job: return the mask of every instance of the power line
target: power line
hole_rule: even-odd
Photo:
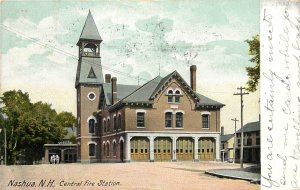
[[[64,55],[73,59],[77,61],[78,59],[78,57],[77,56],[58,48],[57,47],[40,41],[23,33],[13,29],[3,24],[0,24],[4,29],[10,32],[14,33],[23,37],[34,42],[35,43],[43,47],[54,50],[56,52]],[[130,78],[138,80],[138,84],[139,84],[141,80],[146,82],[150,80],[148,79],[142,78],[139,76],[129,75],[131,74],[127,73],[105,66],[101,65],[102,64],[95,63],[91,61],[85,60],[83,62],[97,67],[103,69],[110,71],[114,73],[122,75],[127,77]],[[219,93],[225,93],[223,92],[204,91],[202,92]],[[159,64],[159,74],[160,76],[161,69]],[[156,82],[157,84],[159,83],[157,82]],[[123,64],[124,66],[124,63]]]

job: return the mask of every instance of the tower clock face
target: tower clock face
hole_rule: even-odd
[[[96,96],[94,92],[89,92],[87,96],[90,101],[91,101],[95,100]]]

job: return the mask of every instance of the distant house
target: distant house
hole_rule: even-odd
[[[234,160],[234,134],[225,134],[227,135],[221,134],[221,138],[220,136],[221,142],[221,158],[222,162],[233,162]]]
[[[243,158],[244,163],[260,163],[260,123],[261,122],[258,121],[254,122],[248,123],[243,127],[244,139]],[[241,137],[241,129],[239,129],[236,133],[237,141],[236,154],[235,159],[236,157],[236,162],[239,162],[240,160]]]

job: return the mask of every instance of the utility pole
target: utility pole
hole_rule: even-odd
[[[236,142],[236,122],[238,121],[240,120],[238,120],[235,118],[230,120],[234,121],[235,125],[235,129],[234,138],[234,143],[233,152],[234,158],[233,159],[233,163],[235,163],[235,158],[236,154],[235,156]]]
[[[241,91],[238,93],[234,93],[234,95],[240,95],[241,99],[241,144],[240,159],[241,168],[243,168],[243,149],[244,141],[243,126],[243,95],[247,95],[250,93],[246,93],[242,91],[246,89],[245,88],[241,86],[242,87],[236,88]]]

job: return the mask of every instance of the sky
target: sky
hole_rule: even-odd
[[[158,1],[145,0],[137,1],[118,1],[114,0],[106,1],[69,1],[65,0],[41,1],[2,1],[0,3],[0,62],[1,94],[8,90],[18,89],[29,93],[32,102],[42,101],[51,104],[58,112],[65,111],[73,112],[76,116],[76,100],[75,81],[78,58],[78,49],[76,45],[89,10],[91,11],[103,41],[101,45],[101,62],[104,74],[109,73],[118,78],[118,83],[127,84],[142,84],[158,75],[165,76],[176,69],[189,84],[189,65],[197,65],[197,92],[227,105],[221,109],[221,126],[225,126],[225,133],[232,133],[234,129],[234,123],[231,119],[236,118],[240,120],[240,96],[233,96],[239,86],[245,86],[248,78],[245,67],[255,65],[249,61],[248,48],[246,40],[259,33],[259,0],[217,0],[205,1],[201,0],[179,1],[174,0]],[[259,115],[259,92],[254,92],[244,97],[244,123],[258,121]]]

